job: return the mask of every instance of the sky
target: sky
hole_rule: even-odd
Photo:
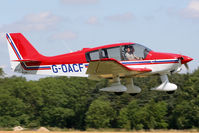
[[[135,42],[146,46],[155,51],[182,54],[195,58],[189,64],[191,72],[198,68],[199,64],[198,54],[199,46],[199,0],[119,0],[39,0],[0,0],[0,65],[8,76],[15,75],[21,75],[10,71],[9,57],[6,40],[5,33],[20,32],[30,41],[39,52],[47,56],[52,56],[78,50],[89,47],[94,47],[102,45],[124,42]],[[34,76],[26,76],[29,78],[34,78]]]

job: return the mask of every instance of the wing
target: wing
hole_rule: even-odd
[[[131,76],[135,76],[135,75],[152,71],[151,69],[145,68],[130,68],[122,64],[116,60],[111,58],[108,58],[99,60],[91,61],[90,61],[86,74],[89,74],[90,76],[94,76],[94,75],[99,77],[106,78],[110,78],[114,76],[115,75],[119,75],[121,77]]]

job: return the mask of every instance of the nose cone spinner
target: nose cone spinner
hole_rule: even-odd
[[[181,60],[181,64],[184,64],[187,70],[189,71],[188,61],[189,62],[193,60],[193,58],[186,56],[182,55],[180,58]]]
[[[193,58],[186,56],[182,55],[181,63],[184,64],[185,64],[193,60]]]

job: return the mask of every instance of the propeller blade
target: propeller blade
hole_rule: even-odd
[[[187,70],[189,70],[189,67],[187,63],[184,64]]]
[[[187,74],[191,73],[190,72],[188,63],[185,63],[184,65],[187,70]]]
[[[178,58],[180,65],[182,65],[181,60],[182,62],[182,57],[180,58]]]

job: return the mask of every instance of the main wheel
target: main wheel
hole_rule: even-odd
[[[135,96],[139,93],[130,93],[131,96]]]
[[[176,91],[167,91],[167,94],[172,94]]]
[[[123,94],[123,92],[114,92],[115,94],[119,96]]]

